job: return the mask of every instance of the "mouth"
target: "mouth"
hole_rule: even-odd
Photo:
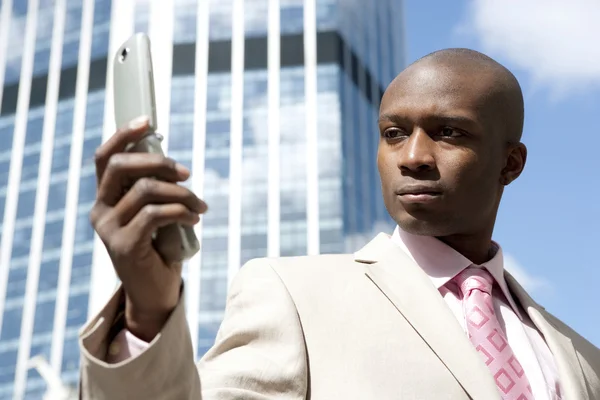
[[[442,191],[436,188],[429,186],[406,186],[396,192],[396,193],[400,198],[403,202],[410,203],[427,203],[432,202],[438,199],[442,196]]]

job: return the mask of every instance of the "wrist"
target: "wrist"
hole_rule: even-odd
[[[125,308],[124,312],[125,326],[133,335],[146,342],[151,342],[163,328],[174,309],[176,308],[179,300],[179,295],[159,305],[155,304],[151,306],[144,304],[140,306],[128,296],[126,294],[125,303]]]

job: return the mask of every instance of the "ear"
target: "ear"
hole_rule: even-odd
[[[509,144],[508,148],[508,152],[504,168],[501,173],[500,180],[500,184],[507,186],[520,176],[525,166],[527,157],[527,147],[522,143],[518,143],[514,144]]]

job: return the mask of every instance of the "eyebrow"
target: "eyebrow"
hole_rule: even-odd
[[[476,121],[471,118],[465,116],[459,115],[436,115],[427,119],[433,120],[442,121],[446,123],[459,123],[473,125],[479,125]],[[378,123],[385,122],[401,123],[406,122],[406,118],[396,114],[381,114],[378,119]]]
[[[378,119],[378,123],[384,122],[384,121],[397,123],[402,122],[405,120],[405,119],[395,114],[381,114]]]

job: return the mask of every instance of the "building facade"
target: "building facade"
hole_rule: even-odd
[[[223,315],[227,287],[238,268],[251,258],[344,252],[357,246],[380,224],[390,221],[381,200],[375,160],[378,140],[377,109],[384,88],[404,65],[403,1],[397,0],[117,0],[1,0],[0,17],[0,399],[41,398],[47,383],[28,365],[31,357],[41,354],[66,383],[77,385],[79,359],[77,335],[81,325],[107,301],[117,284],[107,253],[89,225],[88,216],[96,191],[93,151],[114,132],[111,66],[112,54],[133,32],[147,32],[151,38],[155,73],[158,123],[168,154],[193,170],[187,183],[211,207],[197,228],[203,250],[184,266],[187,311],[195,350],[200,358],[212,343]]]

